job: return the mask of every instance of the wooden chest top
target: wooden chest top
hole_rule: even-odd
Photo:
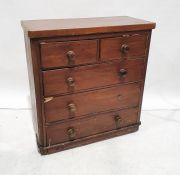
[[[155,23],[143,20],[130,17],[126,16],[117,16],[115,17],[107,17],[89,18],[67,19],[56,19],[38,20],[34,20],[22,21],[22,26],[24,30],[28,35],[30,38],[49,37],[73,35],[81,35],[99,33],[107,33],[120,32],[140,30],[146,30],[155,28]]]

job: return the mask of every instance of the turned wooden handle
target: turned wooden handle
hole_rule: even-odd
[[[68,63],[70,65],[74,64],[75,60],[75,52],[73,51],[68,51],[66,55],[67,55]]]
[[[127,44],[123,44],[121,47],[121,52],[123,53],[127,53],[129,50],[130,49],[128,45]]]
[[[75,104],[74,103],[70,103],[69,105],[68,103],[68,108],[71,113],[74,113],[77,109]]]
[[[73,77],[68,77],[66,83],[67,81],[68,86],[71,87],[75,86],[75,81]]]
[[[121,77],[125,77],[128,73],[127,69],[120,69],[119,72],[119,74]]]
[[[119,128],[121,124],[122,120],[121,116],[118,114],[116,116],[115,114],[114,120],[115,118],[116,128]]]
[[[67,132],[68,135],[70,140],[74,140],[76,135],[75,129],[72,127],[68,129]]]

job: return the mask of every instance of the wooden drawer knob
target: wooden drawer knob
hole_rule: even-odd
[[[122,120],[122,118],[117,114],[116,116],[115,114],[114,120],[115,118],[116,128],[119,128],[121,124]]]
[[[68,103],[68,108],[70,113],[72,113],[76,112],[77,109],[75,104],[74,103],[70,103],[69,105]]]
[[[74,51],[68,51],[66,55],[67,55],[68,63],[69,65],[73,65],[75,61],[75,55]]]
[[[67,132],[69,139],[70,140],[74,140],[76,135],[75,129],[72,127],[68,129]]]
[[[123,53],[127,53],[129,50],[130,49],[128,45],[127,44],[123,44],[121,47],[121,52]]]
[[[73,77],[69,77],[68,76],[67,81],[68,86],[72,87],[75,86],[75,81]]]
[[[128,74],[128,71],[125,69],[120,69],[119,72],[119,76],[124,77]]]

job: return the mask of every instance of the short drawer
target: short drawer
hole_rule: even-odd
[[[137,107],[132,109],[122,110],[121,111],[111,112],[103,114],[95,115],[91,117],[80,119],[78,120],[65,122],[61,124],[49,126],[47,129],[47,140],[51,145],[56,144],[64,142],[71,141],[85,137],[94,135],[109,131],[115,130],[118,129],[125,127],[129,125],[136,124],[138,121],[138,111]]]
[[[75,41],[59,42],[43,42],[40,44],[41,50],[41,63],[43,68],[50,68],[61,67],[65,67],[82,64],[91,63],[96,62],[97,58],[97,40],[83,40],[79,41]]]
[[[98,112],[111,110],[120,109],[127,107],[131,107],[136,106],[139,104],[140,93],[141,89],[141,83],[133,83],[135,84],[122,85],[118,85],[114,87],[112,87],[86,92],[76,94],[72,94],[64,96],[54,97],[52,100],[45,103],[44,106],[46,121],[47,122],[52,122],[65,119],[87,115],[91,115]]]
[[[144,67],[144,60],[142,59],[139,59],[135,60],[130,60],[120,61],[122,62],[117,61],[99,64],[72,68],[61,69],[57,70],[45,71],[43,72],[44,92],[44,96],[49,96],[59,94],[69,93],[82,91],[83,90],[96,88],[123,83],[137,81],[139,81],[143,79]]]
[[[146,33],[136,33],[135,34],[127,35],[123,35],[120,37],[111,38],[101,39],[100,50],[100,56],[102,60],[108,60],[124,58],[136,58],[143,57],[146,55],[146,51],[148,47],[147,44],[148,38],[148,34]]]

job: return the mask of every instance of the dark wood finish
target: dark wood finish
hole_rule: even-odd
[[[101,46],[100,44],[101,51],[100,56],[102,60],[109,60],[123,58],[138,58],[143,57],[146,55],[147,45],[148,34],[147,32],[143,33],[139,33],[138,32],[131,34],[127,34],[123,36],[119,37],[102,39],[101,42]]]
[[[80,41],[58,42],[51,43],[47,43],[43,42],[39,45],[41,45],[41,57],[42,67],[45,68],[49,68],[65,66],[71,66],[75,65],[88,63],[92,63],[97,61],[97,41],[95,40],[82,40]],[[69,53],[69,57],[68,55]]]
[[[58,124],[53,126],[49,126],[47,129],[47,140],[49,144],[56,144],[86,137],[92,135],[94,135],[105,132],[118,129],[137,123],[138,115],[138,109],[134,108],[130,109],[102,114],[96,115],[92,117],[84,118],[80,120],[68,121],[61,124]],[[67,132],[72,130],[72,133]]]
[[[93,89],[121,83],[133,82],[143,80],[144,66],[144,59],[139,59],[135,60],[128,60],[116,61],[99,64],[95,64],[86,66],[78,67],[63,69],[59,69],[48,71],[43,71],[44,89],[44,95],[48,97],[49,96],[51,96],[61,94],[78,92],[80,91]],[[126,70],[125,74],[121,73],[122,70]]]
[[[91,143],[113,137],[137,131],[140,123],[140,117],[147,63],[151,33],[151,29],[155,28],[155,23],[145,21],[129,17],[112,17],[108,18],[72,19],[56,20],[23,21],[22,24],[24,30],[31,95],[34,128],[36,135],[38,148],[41,154],[48,154]]]
[[[94,34],[101,33],[107,33],[131,31],[144,30],[150,30],[154,28],[155,28],[155,23],[143,20],[130,17],[126,16],[118,16],[116,17],[108,17],[90,18],[68,19],[61,19],[39,20],[34,20],[22,21],[21,23],[24,30],[28,35],[30,38],[51,37],[59,36],[80,35]]]
[[[120,86],[119,85],[114,87],[96,90],[82,93],[75,94],[71,94],[66,96],[56,97],[50,101],[46,103],[45,104],[45,110],[46,122],[51,122],[59,120],[66,119],[74,117],[78,117],[103,111],[114,110],[116,109],[129,107],[138,106],[140,92],[141,90],[141,84],[137,83],[138,84],[132,84]],[[75,108],[73,111],[68,106],[69,104],[73,104]]]

